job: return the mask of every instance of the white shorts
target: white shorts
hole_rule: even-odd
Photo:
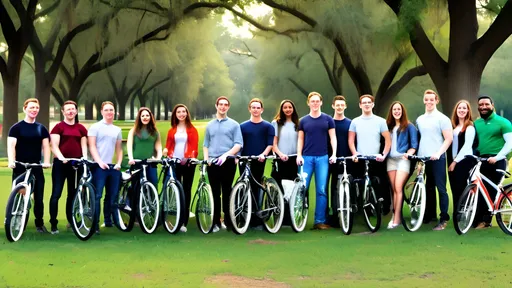
[[[396,170],[403,171],[409,173],[410,169],[410,160],[404,159],[401,157],[398,157],[394,158],[388,158],[387,161],[387,171],[392,171]]]

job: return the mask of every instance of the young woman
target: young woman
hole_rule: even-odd
[[[162,156],[162,148],[160,135],[156,127],[156,123],[152,112],[146,107],[141,107],[138,112],[134,127],[129,131],[127,139],[127,150],[129,160],[128,165],[135,165],[134,159],[141,159],[139,160],[148,159],[154,157],[159,160]],[[147,169],[147,179],[158,189],[158,183],[157,168],[150,165]]]
[[[164,156],[173,157],[182,159],[181,165],[177,166],[175,171],[177,180],[182,184],[185,196],[185,207],[187,210],[183,225],[181,228],[181,232],[186,232],[187,228],[191,198],[191,192],[195,171],[195,166],[187,164],[186,158],[196,158],[198,155],[198,133],[196,128],[192,125],[189,110],[184,104],[178,104],[172,109],[171,123],[171,127],[168,132],[166,146],[163,152]],[[164,182],[167,180],[168,174]]]
[[[446,186],[446,160],[445,153],[452,141],[453,137],[453,131],[450,119],[439,111],[437,110],[436,106],[439,102],[439,97],[435,91],[429,89],[424,92],[423,99],[425,106],[425,113],[417,118],[417,126],[421,136],[418,149],[418,156],[428,156],[431,160],[426,163],[426,176],[427,180],[426,185],[426,207],[424,219],[423,223],[428,223],[433,220],[436,220],[436,187],[438,192],[439,198],[440,218],[438,223],[432,230],[439,231],[445,229],[450,218],[448,213],[449,201]]]
[[[401,212],[403,196],[403,187],[408,178],[410,169],[410,162],[404,154],[413,155],[418,147],[417,131],[414,125],[409,122],[406,110],[401,102],[395,100],[390,107],[387,117],[386,122],[392,138],[390,153],[387,160],[387,170],[393,192],[393,207],[394,213],[388,225],[387,229],[393,229],[399,226],[401,221]]]
[[[474,162],[471,158],[463,158],[467,155],[473,155],[478,145],[478,140],[472,119],[472,113],[470,103],[465,100],[460,100],[455,106],[453,111],[451,120],[453,128],[453,141],[451,146],[447,151],[447,159],[449,164],[448,173],[452,193],[453,207],[455,208],[462,193],[466,185],[466,181],[469,175],[469,172],[473,166]]]
[[[282,188],[282,179],[293,180],[297,177],[297,165],[295,159],[289,160],[288,155],[295,154],[297,153],[297,144],[298,134],[299,118],[294,103],[290,100],[283,100],[281,103],[276,115],[271,123],[275,130],[275,135],[273,145],[273,151],[279,158],[274,161],[271,177],[272,176]]]
[[[61,109],[64,116],[64,120],[55,125],[50,134],[51,140],[51,146],[54,156],[52,172],[52,192],[50,200],[50,212],[51,234],[58,234],[59,232],[57,225],[58,203],[61,196],[65,181],[67,181],[66,217],[69,225],[72,222],[71,211],[76,190],[76,177],[80,177],[81,169],[76,170],[67,162],[66,158],[76,158],[87,157],[87,131],[85,127],[79,123],[77,118],[78,108],[76,102],[72,101],[66,101]]]

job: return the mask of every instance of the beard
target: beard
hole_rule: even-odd
[[[484,109],[486,110],[479,110],[480,117],[484,119],[486,119],[491,115],[493,111],[489,109]],[[482,113],[483,112],[485,113]]]

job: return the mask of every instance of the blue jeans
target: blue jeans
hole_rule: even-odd
[[[104,200],[104,205],[103,209],[105,225],[109,226],[112,225],[112,219],[118,224],[117,211],[117,201],[121,179],[121,172],[112,168],[114,166],[109,164],[110,169],[106,170],[101,169],[99,166],[94,169],[92,182],[96,190],[95,217],[95,229],[98,230],[99,228],[98,224],[100,216],[100,202],[103,194],[103,190],[105,187],[106,192]]]
[[[314,224],[327,223],[326,215],[327,203],[328,203],[326,189],[326,185],[328,180],[329,162],[329,158],[327,154],[323,156],[303,156],[304,162],[303,172],[307,173],[306,186],[308,191],[311,180],[313,172],[315,175],[316,197],[316,203],[314,220]]]

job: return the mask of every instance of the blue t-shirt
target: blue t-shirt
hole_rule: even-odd
[[[343,120],[335,120],[334,118],[336,136],[337,140],[337,151],[336,156],[338,157],[347,156],[351,156],[352,154],[350,151],[348,144],[348,136],[349,128],[351,123],[351,119],[345,117]]]
[[[275,130],[273,126],[267,121],[263,121],[258,123],[254,123],[249,120],[244,122],[240,126],[242,134],[244,146],[241,153],[242,156],[256,156],[260,154],[269,146],[273,145],[273,141],[275,134]]]
[[[300,120],[299,127],[299,131],[304,131],[304,143],[302,153],[303,156],[321,156],[328,155],[328,138],[328,133],[329,129],[334,129],[335,126],[333,118],[323,112],[318,118],[314,118],[309,115],[304,116]]]

